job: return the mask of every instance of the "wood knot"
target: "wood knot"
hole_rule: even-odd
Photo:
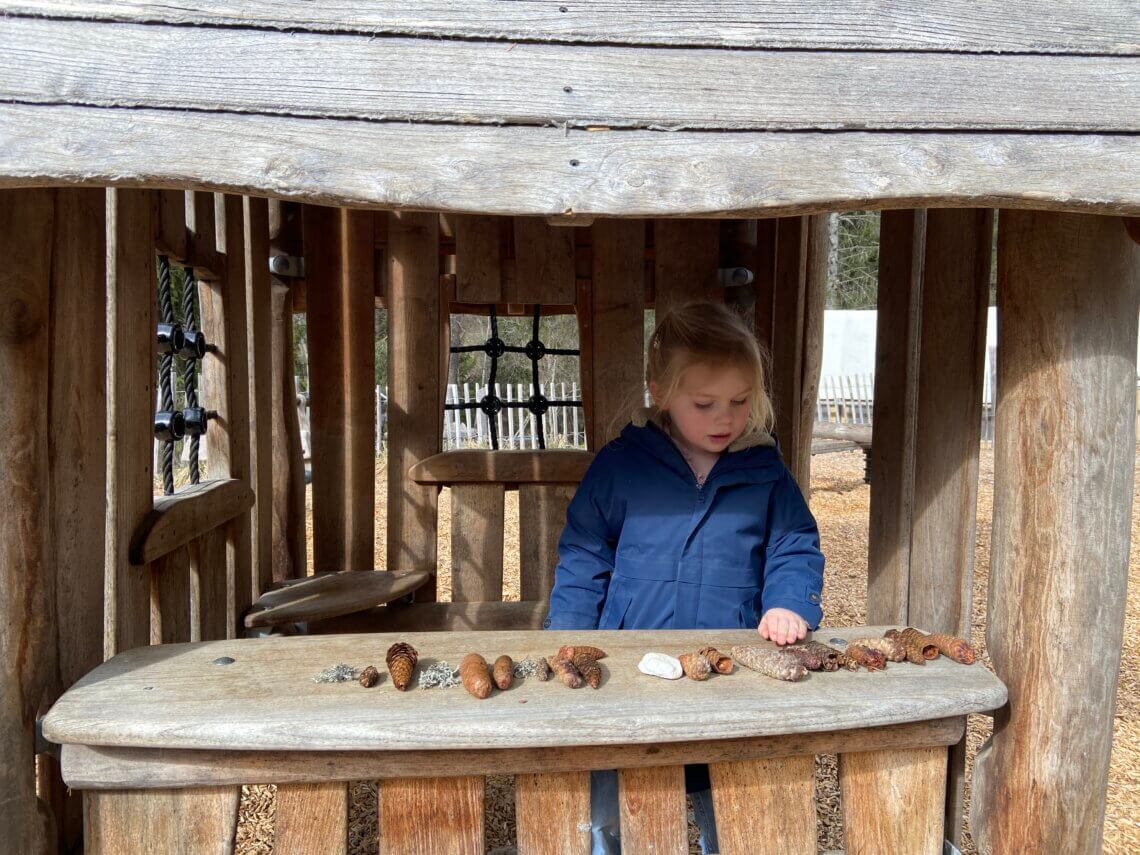
[[[8,292],[0,305],[0,338],[10,341],[17,341],[34,336],[44,327],[44,314],[38,305],[39,301],[35,299],[31,293],[18,287],[9,287],[4,289]]]

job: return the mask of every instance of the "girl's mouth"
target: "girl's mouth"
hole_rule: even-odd
[[[718,434],[710,435],[710,438],[716,441],[722,441],[727,440],[730,436],[729,432],[722,434]]]

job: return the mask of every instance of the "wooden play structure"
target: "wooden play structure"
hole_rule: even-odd
[[[995,710],[995,733],[975,764],[969,827],[980,852],[1095,852],[1100,848],[1125,597],[1135,441],[1135,370],[1140,269],[1140,24],[1133,3],[872,3],[670,2],[272,3],[22,0],[0,4],[0,486],[0,830],[12,852],[232,852],[241,783],[278,783],[275,852],[345,852],[348,781],[377,778],[383,852],[481,852],[485,774],[516,773],[519,852],[587,852],[590,769],[620,768],[623,837],[629,853],[685,851],[683,763],[709,763],[723,852],[814,852],[813,755],[839,753],[847,852],[935,853],[962,840],[965,715]],[[335,662],[377,663],[393,640],[411,639],[427,658],[550,652],[570,636],[541,630],[565,508],[588,463],[641,390],[645,312],[698,296],[726,300],[748,315],[771,354],[780,443],[790,470],[807,490],[826,277],[827,213],[882,208],[867,622],[969,635],[983,353],[995,229],[999,333],[993,546],[986,633],[994,674],[949,663],[785,684],[717,678],[707,684],[648,683],[633,671],[639,650],[689,644],[691,634],[598,634],[612,653],[600,691],[530,684],[480,702],[461,692],[403,692],[313,684],[312,675]],[[532,314],[575,313],[588,450],[441,451],[451,316]],[[377,305],[388,311],[389,421],[385,549],[376,553],[374,316]],[[292,314],[306,312],[312,398],[312,556],[306,555],[305,488],[293,388]],[[165,491],[153,448],[178,432],[200,433],[209,453],[196,484]],[[503,602],[504,495],[519,491],[521,601]],[[451,600],[437,603],[440,488],[451,500]],[[162,381],[173,365],[195,377],[195,399],[171,406]],[[164,284],[175,269],[191,284],[175,307]],[[504,345],[543,358],[535,340],[485,345],[488,359]],[[730,645],[741,633],[697,633]]]

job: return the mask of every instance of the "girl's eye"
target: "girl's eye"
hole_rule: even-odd
[[[743,399],[745,400],[735,400],[731,402],[735,406],[742,406],[746,404],[747,403],[747,399]]]
[[[699,403],[695,403],[695,407],[702,410],[710,408],[712,406],[711,402],[709,403],[701,403],[697,402]]]

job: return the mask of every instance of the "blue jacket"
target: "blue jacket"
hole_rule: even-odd
[[[813,630],[822,618],[820,603],[824,565],[816,523],[771,437],[759,433],[736,441],[718,460],[701,488],[672,439],[654,422],[643,425],[628,424],[619,437],[598,452],[569,507],[567,523],[559,543],[559,558],[546,626],[550,629],[619,629],[756,628],[763,612],[775,606],[799,613]]]

